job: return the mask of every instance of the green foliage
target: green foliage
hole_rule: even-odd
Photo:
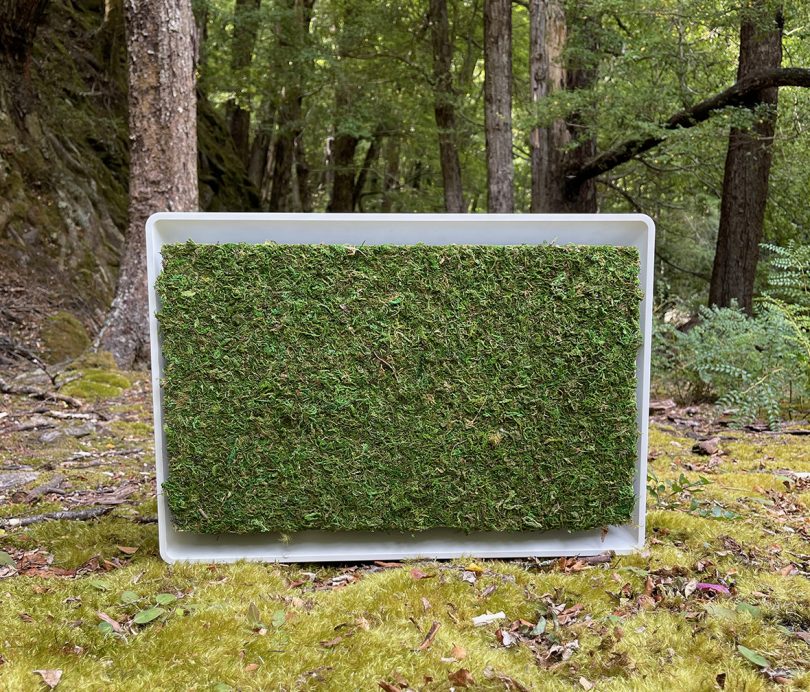
[[[670,508],[680,496],[686,492],[693,495],[702,491],[703,486],[708,485],[712,482],[701,475],[697,480],[690,480],[683,473],[676,479],[659,480],[658,476],[652,471],[648,471],[648,495],[655,503],[656,508]]]
[[[787,319],[777,310],[763,309],[752,317],[735,308],[715,308],[700,309],[700,322],[684,333],[670,324],[659,322],[654,331],[653,366],[664,389],[671,389],[683,401],[715,401],[722,408],[731,409],[738,423],[747,423],[763,415],[772,427],[781,420],[781,403],[804,393],[808,383],[808,355],[797,349],[793,329]]]
[[[467,530],[584,529],[627,522],[634,505],[633,479],[636,453],[635,363],[638,346],[638,255],[634,248],[556,246],[385,246],[195,245],[190,243],[163,247],[164,268],[157,285],[163,303],[159,315],[165,359],[164,410],[170,471],[163,488],[179,528],[207,532],[292,531],[308,529],[418,531],[438,526]]]

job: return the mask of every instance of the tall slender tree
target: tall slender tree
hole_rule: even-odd
[[[514,167],[512,155],[512,16],[511,0],[484,0],[484,49],[485,65],[484,98],[488,200],[489,213],[510,213],[514,211]]]
[[[236,0],[234,5],[233,32],[231,44],[231,65],[232,71],[239,84],[238,95],[227,102],[226,109],[231,136],[238,154],[243,162],[248,166],[250,155],[250,129],[251,111],[245,105],[246,95],[244,85],[246,81],[248,69],[251,65],[260,22],[259,13],[261,0]]]
[[[777,113],[778,87],[769,87],[751,93],[747,106],[754,109],[755,121],[751,127],[731,127],[725,165],[718,236],[710,287],[709,304],[728,306],[734,301],[749,313],[752,309],[754,285],[759,255],[759,246],[762,241]],[[768,2],[756,0],[743,10],[740,33],[740,48],[737,78],[742,79],[762,70],[780,68],[782,59],[783,18],[781,8],[774,14],[769,13]]]
[[[446,0],[430,0],[428,17],[431,29],[433,60],[434,115],[438,131],[440,162],[442,174],[445,210],[450,213],[461,213],[465,211],[460,162],[457,144],[455,101],[452,72],[452,53],[453,45],[451,40]]]
[[[128,58],[130,153],[129,219],[115,297],[105,322],[94,344],[96,348],[111,351],[119,366],[126,369],[146,360],[148,349],[147,295],[144,226],[149,214],[160,211],[186,211],[196,209],[198,200],[196,130],[196,99],[194,69],[194,23],[190,0],[125,0],[125,15]]]

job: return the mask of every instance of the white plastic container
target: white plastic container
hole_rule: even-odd
[[[389,214],[249,214],[227,213],[161,213],[151,216],[146,225],[152,372],[157,480],[159,490],[169,469],[163,427],[161,382],[163,373],[160,332],[155,314],[159,306],[154,283],[162,268],[161,246],[190,240],[205,244],[227,242],[309,244],[438,244],[512,245],[550,243],[561,244],[636,246],[641,256],[639,279],[644,295],[639,314],[643,343],[637,358],[637,422],[639,432],[635,478],[636,503],[630,524],[610,527],[606,534],[598,530],[575,532],[479,532],[467,534],[453,530],[438,529],[412,535],[390,532],[343,532],[305,531],[282,540],[278,534],[216,535],[181,532],[174,527],[164,494],[158,492],[159,543],[161,556],[168,562],[230,562],[241,560],[296,562],[389,560],[408,558],[498,557],[591,555],[610,550],[623,555],[644,546],[654,238],[654,224],[645,215],[509,215]]]

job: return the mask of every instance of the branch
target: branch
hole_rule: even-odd
[[[759,102],[751,98],[762,89],[787,86],[810,87],[810,68],[780,68],[764,71],[744,78],[725,90],[689,108],[675,114],[661,127],[665,130],[687,129],[707,120],[713,113],[728,107],[752,107]],[[653,148],[665,140],[664,134],[628,140],[597,156],[567,176],[567,185],[571,190],[575,190],[588,180],[607,172],[628,161],[636,156]]]

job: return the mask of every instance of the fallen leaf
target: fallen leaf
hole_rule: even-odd
[[[480,598],[483,599],[487,598],[495,592],[497,588],[497,584],[491,584],[484,589],[480,594]]]
[[[510,676],[500,673],[490,667],[486,667],[483,672],[484,676],[488,679],[496,679],[501,682],[506,690],[515,690],[518,692],[530,692],[528,688]]]
[[[696,583],[696,589],[700,591],[707,591],[726,595],[730,595],[730,590],[725,586],[720,584],[706,583]]]
[[[458,661],[463,660],[468,655],[466,651],[462,646],[454,645],[451,651],[451,657]]]
[[[259,665],[258,663],[250,663],[245,666],[244,670],[247,672],[252,672],[258,669]]]
[[[430,578],[435,577],[435,574],[428,574],[424,572],[417,568],[410,569],[410,575],[414,580],[418,580]]]
[[[485,571],[483,567],[476,563],[470,563],[464,568],[466,572],[467,571],[473,572],[480,575]]]
[[[156,619],[165,613],[165,609],[158,607],[152,607],[138,612],[133,618],[132,622],[135,624],[146,624]]]
[[[138,547],[134,547],[118,545],[116,547],[123,553],[127,555],[133,555],[138,551]]]
[[[584,677],[580,677],[578,681],[580,686],[585,690],[591,690],[595,687],[595,683],[592,682],[583,676]]]
[[[496,637],[501,645],[505,648],[509,648],[518,642],[518,638],[512,633],[508,630],[501,629],[499,628],[495,633]]]
[[[738,652],[750,662],[761,668],[766,668],[770,665],[767,659],[758,653],[742,645],[737,645]]]
[[[402,692],[401,688],[394,685],[385,681],[379,681],[378,686],[386,692]]]
[[[469,670],[462,668],[452,673],[448,674],[448,680],[455,685],[461,687],[467,687],[476,684],[473,677]]]
[[[429,601],[426,597],[422,597],[421,600],[422,606],[424,611],[426,612],[431,609],[431,605]]]
[[[440,622],[434,621],[431,626],[418,648],[419,651],[423,651],[429,648],[432,644],[440,627]]]
[[[473,624],[477,627],[483,626],[496,621],[507,618],[503,611],[499,611],[498,613],[493,614],[489,612],[472,618]]]
[[[122,631],[122,627],[119,622],[112,618],[102,611],[98,611],[97,616],[104,622],[110,625],[114,632],[119,633]]]
[[[62,669],[44,669],[40,670],[34,670],[33,672],[41,676],[43,681],[50,689],[54,689],[59,683],[63,673]]]
[[[255,603],[251,602],[249,605],[247,612],[247,618],[250,625],[254,627],[262,627],[261,616],[259,610]]]
[[[13,567],[16,566],[15,560],[11,556],[10,554],[4,551],[0,551],[0,566],[9,566]]]

